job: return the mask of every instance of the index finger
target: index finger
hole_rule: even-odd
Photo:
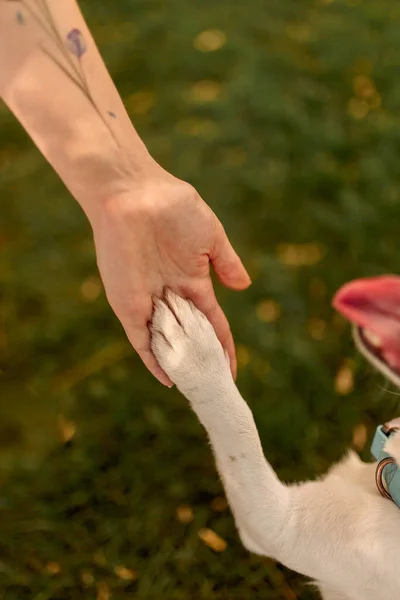
[[[130,342],[140,357],[147,368],[156,378],[159,382],[168,387],[172,387],[173,383],[159,365],[151,349],[150,336],[150,332],[148,328],[148,322],[151,321],[153,310],[153,304],[150,296],[145,306],[140,306],[133,315],[127,316],[118,315],[127,336]]]

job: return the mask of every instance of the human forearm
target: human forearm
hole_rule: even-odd
[[[134,188],[156,166],[133,127],[81,14],[75,0],[0,0],[0,95],[19,120],[44,155],[58,173],[91,219],[102,199],[112,197],[126,187]]]
[[[172,384],[151,353],[148,325],[152,315],[154,295],[160,295],[165,286],[190,299],[209,319],[229,356],[233,373],[235,369],[234,344],[227,320],[216,299],[210,274],[210,262],[222,283],[234,289],[243,289],[250,284],[248,275],[229,242],[220,222],[191,186],[167,173],[152,159],[134,129],[90,35],[75,0],[0,0],[0,94],[84,209],[92,225],[98,266],[109,302],[122,324],[130,341],[152,373],[164,384]]]

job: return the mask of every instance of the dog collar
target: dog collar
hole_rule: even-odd
[[[372,455],[378,462],[376,473],[376,482],[378,489],[382,496],[391,500],[400,508],[400,470],[394,458],[389,455],[384,449],[387,442],[399,429],[398,419],[395,426],[394,422],[378,426],[371,448]]]

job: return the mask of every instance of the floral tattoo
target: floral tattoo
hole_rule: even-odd
[[[53,45],[53,51],[49,51],[44,45],[40,44],[41,51],[54,63],[60,68],[67,77],[71,81],[80,89],[110,132],[115,141],[119,145],[111,124],[98,106],[91,92],[87,81],[82,58],[87,51],[87,44],[81,31],[76,28],[70,30],[64,39],[59,32],[50,9],[46,0],[33,0],[30,4],[28,0],[2,0],[16,5],[16,19],[19,25],[24,26],[30,20],[35,21]],[[106,112],[110,119],[116,119],[116,114],[110,110]]]

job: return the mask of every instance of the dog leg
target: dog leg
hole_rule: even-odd
[[[165,300],[156,300],[151,330],[153,351],[163,369],[186,397],[207,431],[213,448],[217,464],[238,529],[244,544],[251,551],[274,558],[291,568],[329,586],[332,591],[328,600],[355,600],[383,600],[400,597],[396,548],[400,537],[400,524],[398,520],[398,509],[375,494],[361,494],[360,487],[344,481],[341,475],[332,474],[321,480],[289,487],[281,483],[263,455],[261,445],[251,411],[240,395],[232,378],[226,357],[210,323],[192,304],[167,291]],[[336,598],[332,592],[337,589]]]
[[[204,315],[190,303],[167,291],[165,301],[157,300],[151,329],[152,337],[152,348],[159,363],[179,389],[187,398],[209,435],[218,467],[243,543],[253,552],[273,556],[277,555],[287,523],[290,500],[290,490],[280,482],[272,469],[265,459],[251,411],[240,395],[232,378],[228,361],[211,325]]]

